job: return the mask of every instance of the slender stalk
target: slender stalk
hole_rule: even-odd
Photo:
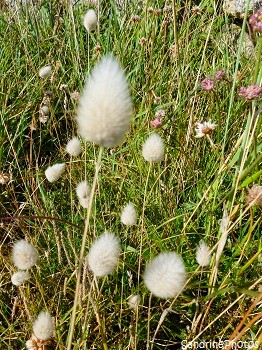
[[[80,252],[79,263],[77,270],[77,279],[75,291],[75,295],[72,313],[70,322],[70,326],[69,330],[67,350],[71,350],[74,332],[76,315],[78,303],[79,293],[81,280],[81,276],[83,265],[83,260],[86,243],[86,241],[88,233],[90,218],[92,206],[95,192],[98,179],[99,170],[100,168],[103,150],[103,147],[100,147],[98,158],[96,165],[96,169],[93,181],[92,188],[90,196],[90,204],[87,210],[87,214],[84,232],[83,235],[81,248]]]

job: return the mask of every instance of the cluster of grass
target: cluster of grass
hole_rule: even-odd
[[[0,186],[0,270],[0,349],[22,349],[32,332],[32,322],[43,308],[55,317],[56,335],[50,349],[66,349],[70,320],[74,299],[78,261],[85,221],[85,211],[79,206],[75,193],[77,183],[86,178],[92,182],[99,147],[92,144],[85,144],[85,155],[72,161],[65,152],[66,142],[77,133],[75,118],[77,104],[71,96],[74,91],[80,92],[87,74],[103,54],[112,53],[125,68],[133,99],[133,114],[131,128],[124,143],[116,148],[104,150],[91,217],[86,253],[95,238],[107,229],[114,231],[121,241],[122,250],[121,261],[115,274],[98,282],[98,289],[92,297],[97,308],[96,313],[90,301],[89,284],[91,276],[86,265],[74,330],[73,349],[102,349],[101,324],[110,349],[177,349],[182,341],[228,339],[243,319],[241,340],[259,341],[261,329],[258,306],[254,301],[261,296],[261,209],[247,205],[245,199],[248,187],[260,182],[261,146],[261,125],[257,102],[248,103],[237,96],[238,85],[261,84],[262,70],[258,69],[256,48],[249,55],[241,49],[241,39],[237,48],[223,28],[230,28],[230,20],[210,0],[199,3],[200,11],[191,11],[195,3],[179,1],[171,10],[164,13],[148,13],[147,8],[162,9],[166,2],[161,0],[129,3],[118,7],[114,1],[99,1],[99,24],[96,31],[88,35],[82,23],[82,18],[88,7],[85,1],[42,1],[30,6],[2,7],[0,15],[0,146],[0,174],[10,174],[10,181]],[[184,292],[173,301],[152,298],[138,275],[138,265],[143,270],[147,262],[160,252],[174,250],[183,256],[189,280]],[[14,269],[10,256],[13,242],[24,237],[40,251],[40,259],[30,281],[22,287],[13,286],[10,279]],[[165,141],[165,160],[150,167],[141,154],[142,143],[153,130],[149,123],[158,108],[166,109],[162,128],[157,131]],[[223,204],[230,217],[227,239],[215,279],[215,253],[221,236],[220,221],[223,216]],[[214,249],[210,267],[200,270],[195,258],[195,248],[202,238]],[[125,203],[134,202],[139,215],[138,226],[127,229],[120,223],[120,213]],[[48,164],[67,162],[66,174],[54,185],[46,181],[44,171]],[[212,134],[213,148],[207,138],[196,139],[193,134],[196,122],[210,120],[218,125]],[[217,84],[215,91],[208,93],[200,88],[201,79],[212,76],[220,68],[226,72],[228,81]],[[51,90],[50,116],[45,124],[39,121],[39,111],[44,93]],[[140,293],[142,298],[137,314],[128,308],[127,300],[130,295]],[[38,75],[39,68],[47,64],[53,65],[52,80],[42,80]],[[154,104],[154,96],[162,98],[160,103]],[[61,83],[68,86],[65,91],[60,89]],[[98,326],[97,311],[101,318]]]

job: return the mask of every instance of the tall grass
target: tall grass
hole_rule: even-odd
[[[72,314],[86,212],[78,203],[75,192],[76,184],[85,179],[92,183],[99,154],[99,146],[85,143],[83,156],[71,160],[65,151],[66,142],[78,132],[75,118],[77,103],[71,96],[72,91],[81,92],[86,77],[103,54],[112,53],[124,67],[133,96],[133,112],[131,128],[123,145],[103,151],[91,211],[86,245],[82,247],[85,258],[95,238],[107,229],[115,232],[121,242],[122,252],[117,271],[109,277],[94,280],[84,259],[80,279],[78,301],[73,328],[72,349],[178,349],[182,341],[228,339],[232,336],[245,341],[261,342],[261,312],[258,304],[261,299],[261,208],[247,204],[245,197],[253,183],[261,184],[261,100],[249,103],[238,97],[238,87],[250,85],[256,73],[256,83],[261,85],[262,71],[257,64],[257,48],[247,55],[241,48],[241,41],[236,45],[223,31],[232,20],[209,0],[200,2],[200,15],[192,10],[193,2],[167,2],[171,10],[161,14],[151,13],[148,8],[163,9],[165,1],[136,2],[119,7],[114,1],[100,1],[99,29],[88,34],[82,24],[82,19],[88,7],[85,1],[42,1],[26,6],[2,7],[0,15],[1,50],[0,55],[0,174],[9,174],[11,181],[1,185],[0,216],[1,248],[0,263],[0,349],[22,349],[31,335],[33,322],[41,310],[48,310],[55,320],[55,334],[49,349],[69,349],[68,333]],[[163,251],[177,251],[185,261],[188,277],[184,292],[173,300],[161,300],[151,295],[143,283],[142,274],[148,261]],[[29,282],[19,288],[11,285],[11,276],[15,270],[10,257],[13,243],[22,238],[27,240],[39,250],[40,258]],[[159,107],[166,110],[162,128],[157,131],[165,143],[165,159],[162,163],[149,165],[142,157],[141,146],[153,130],[150,123]],[[195,249],[202,238],[212,249],[212,261],[209,267],[201,269],[196,262]],[[129,201],[135,204],[138,214],[138,226],[127,228],[120,223],[120,212]],[[207,138],[195,139],[194,134],[195,123],[211,119],[218,127],[211,135],[215,150]],[[52,185],[44,177],[45,167],[58,162],[66,162],[67,170],[62,179]],[[226,70],[228,80],[217,84],[215,91],[208,93],[200,89],[202,78],[211,77],[220,69]],[[218,266],[215,259],[221,236],[220,221],[226,209],[229,216],[226,241]],[[46,90],[51,90],[50,116],[46,124],[39,122],[39,110]],[[51,80],[41,80],[37,70],[48,64],[54,68]],[[137,311],[129,310],[128,296],[141,294],[141,303]],[[154,104],[154,96],[162,98],[160,103]],[[147,38],[147,45],[141,45],[141,38]],[[60,89],[61,84],[67,84],[66,92]],[[132,21],[135,15],[139,16],[139,22]]]

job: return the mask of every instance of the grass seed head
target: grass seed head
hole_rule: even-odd
[[[15,243],[12,250],[12,256],[13,262],[16,267],[21,270],[26,270],[30,268],[35,265],[38,260],[39,256],[38,251],[31,244],[24,240],[20,240]]]
[[[30,275],[27,271],[19,271],[15,273],[14,273],[11,278],[11,281],[13,285],[18,286],[22,285],[25,282],[29,279],[30,279],[31,276]]]
[[[127,302],[129,307],[134,310],[138,310],[137,309],[139,306],[141,300],[141,296],[138,294],[139,295],[134,295],[130,296]]]
[[[121,251],[120,246],[119,240],[113,232],[107,231],[95,240],[89,252],[87,260],[90,268],[95,276],[103,276],[111,274],[117,266],[119,256]]]
[[[176,296],[181,293],[184,287],[186,280],[187,276],[185,266],[183,260],[177,253],[173,252],[162,252],[156,257],[150,261],[146,268],[143,276],[145,284],[151,293],[158,297],[165,299],[172,298]]]
[[[48,78],[51,74],[52,70],[51,66],[48,65],[43,67],[39,70],[39,76],[44,79]]]
[[[93,9],[89,9],[91,10],[88,10],[84,17],[84,18],[83,22],[84,26],[88,32],[91,32],[95,30],[97,25],[97,20],[98,22],[97,16],[94,10]]]
[[[124,208],[121,214],[121,221],[124,225],[131,226],[136,225],[137,219],[137,215],[135,207],[133,203],[128,203]]]
[[[49,312],[42,311],[39,314],[33,325],[33,331],[36,338],[40,340],[47,340],[53,336],[54,328],[54,323],[52,318]]]
[[[61,177],[65,170],[65,165],[64,163],[58,164],[60,163],[53,165],[48,167],[45,172],[45,175],[48,181],[51,182],[51,183],[56,181]]]
[[[89,199],[91,191],[91,188],[88,182],[87,181],[83,181],[79,183],[76,188],[77,197],[78,197],[80,205],[84,208],[88,208],[89,207],[89,203],[90,199]]]
[[[80,155],[82,151],[81,143],[79,139],[76,137],[74,137],[67,143],[66,148],[66,152],[72,156],[76,157]]]
[[[196,259],[198,263],[201,267],[204,267],[209,265],[211,261],[211,251],[210,247],[203,241],[200,241],[198,247],[197,245],[196,254]]]
[[[131,99],[128,86],[123,71],[116,60],[111,57],[104,57],[94,68],[90,77],[85,85],[83,93],[79,100],[79,106],[77,116],[78,127],[80,135],[87,141],[91,141],[106,147],[111,147],[116,146],[124,141],[125,133],[129,130],[131,111]]]
[[[143,145],[142,152],[142,154],[145,160],[151,162],[156,163],[162,161],[164,158],[164,143],[160,136],[158,134],[154,133],[155,134],[150,135]]]

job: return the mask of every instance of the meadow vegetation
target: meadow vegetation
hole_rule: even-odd
[[[34,323],[41,311],[47,311],[53,317],[54,329],[49,328],[52,337],[33,349],[180,349],[181,342],[230,340],[254,342],[253,350],[258,350],[261,343],[262,258],[261,217],[262,196],[261,191],[261,90],[251,91],[251,99],[246,90],[249,85],[262,86],[261,54],[262,34],[253,33],[254,48],[249,51],[243,49],[246,15],[239,42],[233,42],[228,34],[233,19],[226,16],[218,3],[206,0],[200,2],[151,0],[130,2],[124,1],[102,0],[96,5],[85,1],[39,0],[27,5],[3,6],[0,10],[0,245],[0,349],[26,349],[26,343],[34,333],[41,333],[41,327]],[[80,138],[83,152],[74,157],[65,152],[68,141],[79,134],[76,119],[79,95],[89,74],[102,57],[109,54],[114,57],[124,70],[132,98],[131,125],[124,141],[116,146],[104,148]],[[185,283],[176,296],[159,298],[148,290],[142,276],[148,262],[163,252],[176,252],[183,260],[187,274]],[[86,259],[94,241],[106,231],[114,232],[117,240],[111,253],[119,259],[117,265],[110,265],[108,277],[93,277],[94,257]],[[25,282],[17,286],[10,280],[20,264],[12,256],[13,245],[20,240],[25,240],[35,247],[39,255],[35,255]],[[164,145],[164,154],[155,162],[145,160],[143,145],[152,133],[159,134]],[[59,163],[65,163],[64,173],[56,182],[48,182],[45,173],[47,167]],[[98,15],[98,24],[89,33],[83,25],[83,16],[91,7]],[[92,206],[79,204],[79,193],[90,193],[96,171]],[[87,213],[91,207],[83,254],[84,260],[79,261]],[[51,65],[51,76],[44,78],[39,77],[39,68]],[[127,203],[132,203],[125,214],[136,210],[137,218],[120,215]],[[76,195],[76,186],[86,179],[91,188],[83,186]],[[207,133],[200,127],[203,122],[213,123]]]

